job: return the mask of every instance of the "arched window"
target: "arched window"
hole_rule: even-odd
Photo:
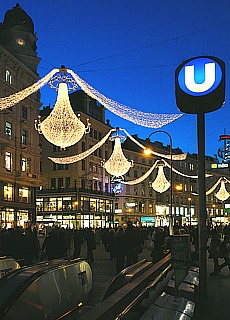
[[[5,78],[6,82],[9,82],[7,83],[12,84],[12,78],[11,74],[9,70],[6,70],[5,74]]]

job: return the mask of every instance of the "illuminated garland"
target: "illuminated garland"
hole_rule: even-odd
[[[161,160],[157,160],[147,172],[142,176],[141,177],[134,180],[127,181],[121,182],[124,184],[130,185],[134,185],[142,182],[143,181],[147,178],[148,178],[148,177],[156,167],[158,163]]]
[[[121,104],[107,97],[100,93],[86,82],[82,79],[75,73],[71,70],[67,69],[67,72],[71,74],[74,79],[85,93],[92,98],[98,101],[106,108],[113,113],[121,117],[122,118],[132,122],[139,125],[150,128],[159,128],[170,123],[175,120],[181,117],[184,114],[155,114],[144,112],[142,112]]]
[[[87,157],[104,144],[109,137],[112,132],[116,131],[116,129],[111,129],[106,135],[106,136],[102,138],[103,139],[89,149],[80,154],[66,157],[52,158],[54,157],[48,157],[49,159],[58,164],[71,164],[81,160]]]
[[[30,86],[26,88],[19,92],[17,92],[7,97],[1,98],[0,99],[0,110],[4,110],[5,109],[13,106],[21,101],[38,90],[46,84],[47,84],[50,79],[51,79],[53,75],[59,71],[59,69],[54,69],[44,77],[37,82]]]
[[[46,139],[53,144],[60,147],[60,148],[64,149],[77,143],[81,139],[84,134],[89,132],[90,125],[89,121],[86,128],[74,112],[70,104],[68,92],[68,88],[67,83],[60,82],[59,84],[57,100],[51,112],[47,118],[42,122],[39,120],[35,120],[35,127],[41,135],[42,133]]]
[[[124,129],[119,129],[122,130],[123,130],[131,140],[139,146],[144,150],[148,149],[138,141]],[[178,154],[172,155],[172,160],[185,160],[187,156],[187,153],[181,153],[183,154]],[[170,159],[171,157],[171,155],[169,155],[158,153],[154,151],[150,150],[151,153],[155,155],[163,158]]]
[[[180,172],[174,168],[172,166],[172,171],[178,174],[179,175],[189,178],[198,179],[198,175],[194,176],[183,174],[185,173]],[[165,164],[167,166],[170,168],[171,168],[171,165],[167,163],[163,158],[162,160]],[[209,174],[205,174],[205,177],[210,177],[213,175]]]

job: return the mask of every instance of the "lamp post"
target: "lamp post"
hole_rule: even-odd
[[[169,137],[170,145],[170,206],[169,223],[169,231],[170,235],[173,235],[173,215],[172,211],[173,201],[173,182],[172,165],[172,139],[171,135],[167,132],[163,130],[158,130],[153,132],[148,136],[147,140],[149,140],[152,135],[158,133],[164,133]]]

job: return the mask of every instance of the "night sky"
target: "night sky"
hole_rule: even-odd
[[[176,67],[185,60],[196,56],[205,55],[215,56],[223,60],[226,64],[226,102],[222,109],[205,115],[206,123],[206,154],[213,155],[224,144],[218,141],[220,135],[225,132],[230,134],[229,93],[230,89],[228,81],[230,54],[230,4],[229,0],[133,0],[86,0],[82,1],[56,0],[22,0],[18,2],[33,20],[38,39],[37,46],[38,56],[42,59],[38,69],[40,77],[45,76],[49,71],[64,64],[67,68],[71,69],[100,92],[110,98],[137,110],[154,113],[180,113],[176,106],[174,88],[174,75]],[[186,115],[161,129],[167,131],[172,137],[174,147],[180,147],[184,152],[197,153],[196,115]],[[122,119],[107,111],[106,118],[111,120],[111,125],[123,127],[131,134],[135,133],[144,140],[154,129],[144,128]],[[56,103],[56,92],[47,86],[41,90],[42,94],[41,100],[44,105]],[[0,5],[0,21],[3,21],[5,12],[15,6],[16,1],[8,0],[1,0]],[[168,136],[162,133],[154,134],[154,139],[161,141],[165,144],[169,143]]]

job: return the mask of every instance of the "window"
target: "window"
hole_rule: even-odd
[[[64,187],[63,184],[63,178],[58,178],[58,187],[59,189]]]
[[[94,130],[94,138],[97,139],[97,132],[98,131]]]
[[[82,160],[82,170],[84,170],[85,172],[86,168],[86,164],[85,160]]]
[[[3,190],[4,200],[11,201],[13,201],[13,185],[11,184],[4,184]]]
[[[6,70],[5,75],[5,81],[9,83],[10,84],[12,84],[12,78],[11,74],[9,70]]]
[[[22,109],[22,118],[27,120],[28,116],[28,112],[27,107],[23,106]]]
[[[11,171],[12,167],[12,156],[11,152],[6,151],[5,154],[5,167],[7,171]]]
[[[21,170],[24,172],[30,172],[30,158],[22,157],[21,160]]]
[[[82,143],[82,151],[83,153],[86,149],[86,145],[84,141]]]
[[[66,177],[65,180],[65,186],[67,189],[70,188],[70,177]]]
[[[26,130],[22,129],[21,134],[21,143],[25,145],[27,145],[28,141],[28,132]]]
[[[8,135],[11,139],[12,137],[12,123],[11,123],[7,121],[6,122],[5,128],[6,132],[5,131],[6,135]]]
[[[19,187],[19,202],[29,203],[29,188],[25,187]]]
[[[134,178],[137,178],[137,171],[135,169],[134,174]]]
[[[56,189],[56,178],[51,178],[51,189]]]

